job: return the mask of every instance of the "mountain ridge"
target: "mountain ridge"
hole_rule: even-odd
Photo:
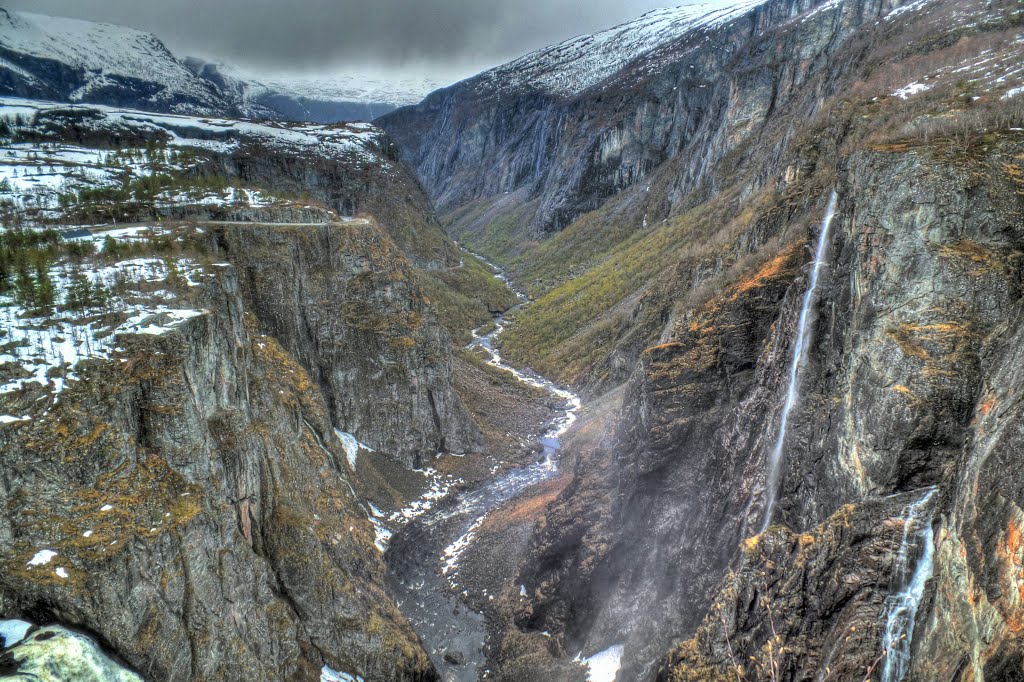
[[[117,25],[24,12],[16,12],[0,8],[0,95],[141,109],[157,112],[199,115],[241,116],[250,118],[327,123],[350,120],[371,120],[402,105],[414,103],[439,84],[429,80],[396,82],[366,79],[353,75],[332,79],[259,79],[227,66],[192,57],[178,58],[152,33]]]

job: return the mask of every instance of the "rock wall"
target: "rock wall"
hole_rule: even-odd
[[[725,26],[693,32],[663,46],[579,95],[565,96],[528,87],[519,92],[504,92],[485,74],[431,94],[423,103],[381,117],[378,122],[395,140],[442,213],[451,212],[474,201],[494,202],[500,213],[510,213],[525,205],[530,238],[543,237],[566,226],[583,213],[600,207],[608,197],[624,189],[641,185],[654,170],[671,160],[676,164],[667,204],[652,207],[650,220],[661,219],[672,206],[694,204],[693,189],[716,190],[710,175],[719,164],[745,142],[775,135],[769,124],[798,107],[811,116],[823,98],[834,93],[836,75],[851,65],[847,60],[833,62],[830,57],[863,25],[872,24],[902,2],[891,0],[856,0],[809,11],[824,3],[813,0],[771,0]],[[456,222],[458,236],[473,234],[484,227],[473,219]],[[777,154],[776,140],[768,139],[761,155]],[[514,193],[517,199],[509,208],[504,195]]]
[[[333,423],[410,467],[443,452],[479,452],[481,434],[452,387],[453,347],[433,308],[413,280],[413,268],[444,272],[460,268],[461,252],[439,227],[421,187],[397,158],[397,151],[384,133],[362,126],[358,144],[315,146],[246,134],[244,124],[228,145],[216,145],[191,172],[243,181],[244,185],[269,188],[276,196],[300,195],[304,200],[259,209],[231,207],[164,209],[174,219],[212,219],[219,247],[240,270],[244,294],[266,333],[277,337],[324,389]],[[39,115],[30,134],[35,141],[69,141],[100,148],[166,142],[169,132],[119,119],[94,124],[103,114],[84,109],[57,109]],[[225,135],[230,122],[209,131],[193,119],[174,120],[199,140]],[[139,203],[132,218],[145,220],[147,211],[160,212]],[[352,132],[343,124],[323,130]],[[272,130],[288,133],[284,126]]]
[[[291,192],[311,198],[346,217],[371,215],[384,228],[401,250],[417,267],[435,269],[456,266],[461,258],[460,252],[443,233],[434,216],[430,202],[419,183],[398,157],[398,150],[386,135],[380,132],[371,150],[373,156],[357,155],[341,158],[298,150],[269,146],[249,140],[217,164],[227,175],[257,186],[272,187],[279,192]]]
[[[1014,624],[1020,615],[1015,584],[1021,565],[1016,539],[1020,515],[1013,474],[1005,474],[1018,433],[1015,423],[1016,368],[1024,224],[1013,162],[1022,149],[1019,139],[1006,135],[978,156],[952,159],[943,147],[858,152],[840,169],[838,210],[821,291],[813,311],[812,346],[800,374],[799,401],[791,416],[775,523],[786,524],[757,537],[764,503],[766,460],[777,436],[805,278],[806,242],[797,242],[757,268],[747,271],[708,303],[672,321],[663,345],[646,350],[629,385],[615,445],[604,453],[617,464],[601,481],[588,483],[589,495],[610,484],[615,493],[595,509],[579,506],[588,494],[565,494],[548,515],[595,519],[591,538],[572,545],[577,524],[555,524],[537,538],[535,560],[522,577],[539,588],[523,627],[562,628],[566,640],[595,651],[625,640],[624,676],[644,680],[653,675],[657,648],[702,628],[663,665],[662,679],[718,679],[731,674],[727,646],[744,665],[753,655],[762,667],[746,669],[747,679],[819,679],[828,658],[835,669],[864,675],[884,650],[880,635],[898,547],[900,506],[927,486],[937,486],[935,577],[927,590],[913,640],[913,679],[974,679],[973,672],[1012,668],[1019,659]],[[821,207],[796,222],[815,236]],[[775,634],[764,627],[771,607],[780,615]],[[778,670],[763,666],[771,648]],[[850,641],[841,634],[852,626],[859,633]]]
[[[334,436],[329,412],[315,381],[275,339],[259,333],[259,322],[248,311],[233,267],[217,267],[197,296],[206,313],[161,336],[125,336],[113,361],[89,361],[79,366],[80,380],[69,385],[45,416],[0,428],[5,463],[0,481],[1,612],[39,622],[60,622],[88,631],[150,680],[317,680],[323,665],[371,679],[431,680],[436,677],[413,632],[381,589],[384,570],[366,514],[352,490],[341,444]],[[33,554],[45,548],[57,553],[48,565],[31,566]]]
[[[264,331],[278,340],[323,388],[332,422],[376,450],[387,453],[410,467],[425,463],[441,452],[475,452],[481,449],[481,435],[453,388],[452,343],[411,277],[411,264],[382,230],[369,220],[316,226],[230,225],[216,227],[217,238],[228,258],[238,266],[245,294]]]

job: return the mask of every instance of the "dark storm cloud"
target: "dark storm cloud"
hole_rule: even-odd
[[[489,66],[542,46],[629,20],[654,7],[687,3],[682,0],[375,0],[0,0],[8,8],[124,24],[156,33],[178,53],[202,55],[261,69],[317,71],[354,64],[376,65],[399,70],[414,65],[461,69]]]

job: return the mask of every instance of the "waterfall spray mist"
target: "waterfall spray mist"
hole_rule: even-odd
[[[778,437],[769,460],[766,484],[766,499],[761,528],[762,532],[769,526],[777,498],[784,443],[786,436],[790,414],[796,403],[799,386],[800,373],[810,340],[811,314],[821,269],[824,263],[824,254],[831,226],[837,208],[837,194],[833,191],[824,217],[817,247],[809,285],[803,299],[796,340],[791,361],[787,394],[782,412]]]

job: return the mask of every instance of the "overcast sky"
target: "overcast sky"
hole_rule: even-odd
[[[0,0],[0,5],[15,9],[122,24],[156,33],[180,56],[194,55],[224,61],[257,73],[303,73],[326,76],[335,71],[373,72],[414,76],[435,75],[440,81],[468,75],[545,45],[627,21],[653,8],[692,3],[688,0],[37,0]]]

